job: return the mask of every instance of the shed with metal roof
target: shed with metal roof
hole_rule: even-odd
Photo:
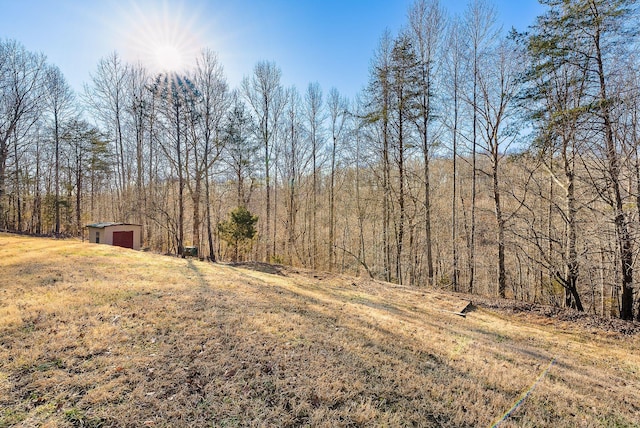
[[[142,225],[111,222],[101,222],[87,225],[89,237],[89,242],[93,243],[117,246],[138,250],[141,248],[142,236]]]

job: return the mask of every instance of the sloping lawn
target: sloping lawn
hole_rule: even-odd
[[[457,296],[342,276],[254,264],[245,266],[218,265],[139,252],[102,245],[0,234],[0,426],[94,427],[261,426],[489,426],[498,421],[529,391],[500,427],[640,426],[640,340],[637,335],[626,335],[562,323],[535,316],[516,316],[473,307],[465,318],[452,313],[463,304]]]

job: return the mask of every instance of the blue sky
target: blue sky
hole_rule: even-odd
[[[196,0],[0,0],[0,38],[18,40],[29,50],[44,52],[51,62],[59,66],[73,88],[80,92],[83,82],[88,82],[100,58],[116,50],[128,61],[148,57],[151,44],[170,33],[175,40],[179,39],[184,55],[191,58],[204,46],[217,52],[231,85],[236,87],[244,75],[250,74],[256,62],[262,60],[274,61],[282,70],[284,85],[295,85],[302,93],[310,81],[318,81],[326,93],[333,86],[351,98],[366,84],[371,58],[381,35],[387,28],[394,34],[406,21],[407,9],[414,0]],[[499,23],[508,28],[526,29],[543,10],[536,0],[495,0]],[[442,0],[441,4],[452,14],[464,12],[468,0]]]

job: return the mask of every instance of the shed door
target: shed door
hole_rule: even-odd
[[[133,249],[133,237],[134,231],[122,231],[118,232],[114,231],[113,234],[113,245]]]

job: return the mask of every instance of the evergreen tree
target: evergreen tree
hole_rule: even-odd
[[[604,157],[603,168],[599,171],[592,170],[593,183],[602,200],[611,207],[616,233],[616,244],[619,255],[622,295],[620,317],[628,320],[633,318],[634,291],[633,286],[633,243],[630,232],[628,214],[624,211],[625,197],[624,185],[621,173],[623,159],[616,136],[612,111],[616,98],[611,92],[615,64],[614,57],[622,54],[623,46],[632,45],[632,33],[627,31],[625,24],[632,13],[633,0],[540,0],[550,8],[546,14],[539,18],[538,27],[542,30],[532,38],[532,45],[539,54],[545,54],[548,59],[540,68],[540,72],[548,74],[559,66],[567,64],[578,65],[586,86],[586,100],[582,107],[589,116],[596,132],[591,150]]]
[[[219,223],[218,226],[218,230],[221,236],[228,244],[233,246],[234,250],[234,257],[233,261],[238,261],[239,255],[239,248],[241,244],[248,240],[250,240],[255,236],[256,232],[255,226],[258,220],[258,217],[254,215],[243,206],[239,206],[232,211],[229,216],[229,219]]]

